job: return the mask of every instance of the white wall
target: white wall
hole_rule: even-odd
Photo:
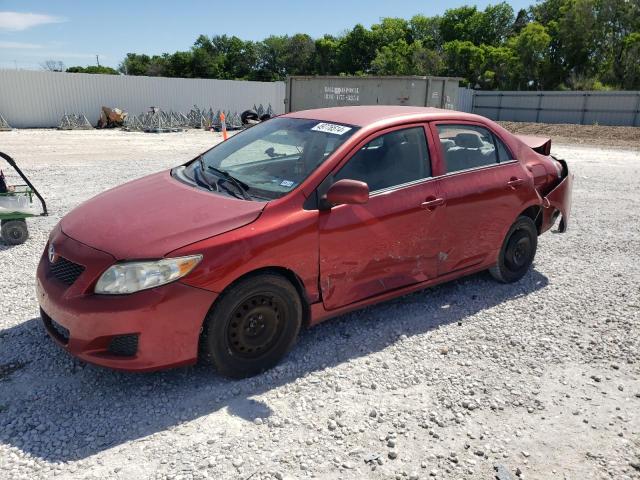
[[[285,82],[267,82],[127,76],[11,70],[0,70],[0,112],[13,128],[57,127],[64,113],[85,114],[91,123],[95,125],[99,117],[101,106],[118,107],[134,115],[148,111],[149,106],[158,106],[164,110],[172,110],[188,113],[195,104],[202,108],[209,108],[241,112],[255,105],[263,104],[266,109],[270,103],[275,113],[284,113]]]

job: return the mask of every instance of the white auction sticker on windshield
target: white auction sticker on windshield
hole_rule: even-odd
[[[352,129],[351,127],[347,127],[342,125],[326,123],[319,123],[310,130],[338,135],[342,135]]]

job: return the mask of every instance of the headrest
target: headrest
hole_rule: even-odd
[[[458,133],[455,138],[455,142],[457,146],[465,148],[482,148],[483,144],[478,134],[472,133]]]
[[[447,139],[440,139],[441,144],[445,152],[454,147],[455,147],[455,143],[453,140]]]
[[[385,137],[384,141],[384,145],[387,149],[395,147],[401,144],[406,141],[405,135],[401,132],[393,132]]]

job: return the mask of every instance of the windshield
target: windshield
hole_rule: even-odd
[[[357,127],[313,120],[280,117],[272,119],[259,124],[221,143],[198,158],[187,167],[185,173],[199,184],[206,183],[211,190],[247,199],[273,199],[281,197],[292,190],[309,176],[317,167],[356,131]]]

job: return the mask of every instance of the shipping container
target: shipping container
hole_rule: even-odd
[[[286,89],[285,108],[287,112],[318,108],[357,105],[393,105],[424,106],[448,109],[456,109],[460,78],[417,76],[367,76],[359,77],[337,76],[289,76],[286,81]]]

